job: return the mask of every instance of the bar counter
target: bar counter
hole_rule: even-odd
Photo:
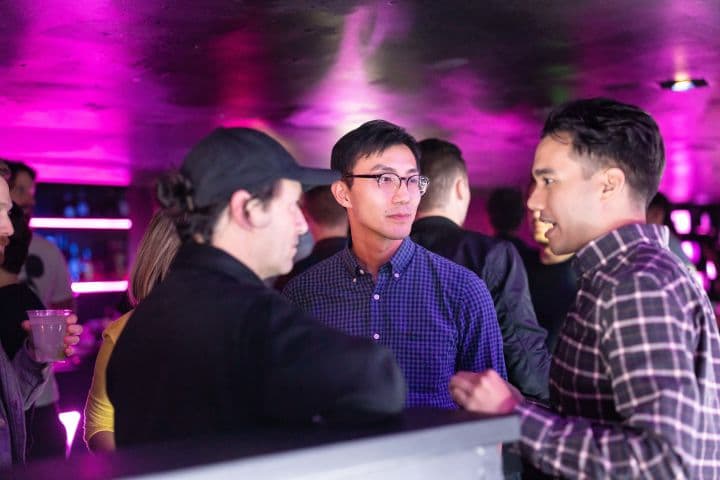
[[[500,443],[515,441],[519,435],[519,423],[516,415],[484,417],[463,411],[444,411],[428,409],[408,409],[399,417],[380,424],[358,427],[317,425],[297,427],[269,427],[224,437],[200,438],[134,447],[120,450],[114,454],[93,455],[86,453],[72,456],[69,460],[44,461],[18,467],[9,472],[0,472],[0,478],[8,474],[14,479],[66,478],[76,480],[107,478],[198,479],[212,479],[241,478],[267,480],[284,479],[444,479],[487,479],[503,478]]]

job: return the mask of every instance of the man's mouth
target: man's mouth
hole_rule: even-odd
[[[539,221],[544,223],[549,224],[554,227],[556,226],[556,222],[544,217],[540,217],[539,220]]]
[[[411,219],[412,215],[408,213],[393,213],[386,216],[394,220],[402,221]]]

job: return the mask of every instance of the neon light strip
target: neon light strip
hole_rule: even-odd
[[[32,228],[61,229],[85,229],[108,230],[129,230],[132,226],[132,220],[125,218],[116,219],[102,218],[41,218],[35,217],[30,220],[30,225]]]
[[[65,428],[66,432],[66,459],[69,455],[81,417],[80,411],[66,411],[58,414],[58,418]]]
[[[128,289],[128,280],[121,280],[123,281],[81,282],[72,282],[71,287],[72,291],[77,294],[88,293],[113,292],[122,292]]]

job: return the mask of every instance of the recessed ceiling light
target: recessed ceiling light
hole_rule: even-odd
[[[677,92],[683,92],[694,88],[701,87],[707,87],[708,85],[707,80],[700,78],[696,79],[669,80],[660,82],[660,86],[664,89],[668,89]]]

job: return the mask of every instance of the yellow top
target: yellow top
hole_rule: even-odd
[[[102,337],[102,343],[96,359],[92,381],[84,411],[84,439],[86,444],[92,436],[101,431],[114,432],[114,409],[108,397],[106,386],[106,369],[115,344],[132,313],[130,311],[109,324],[103,332]]]

